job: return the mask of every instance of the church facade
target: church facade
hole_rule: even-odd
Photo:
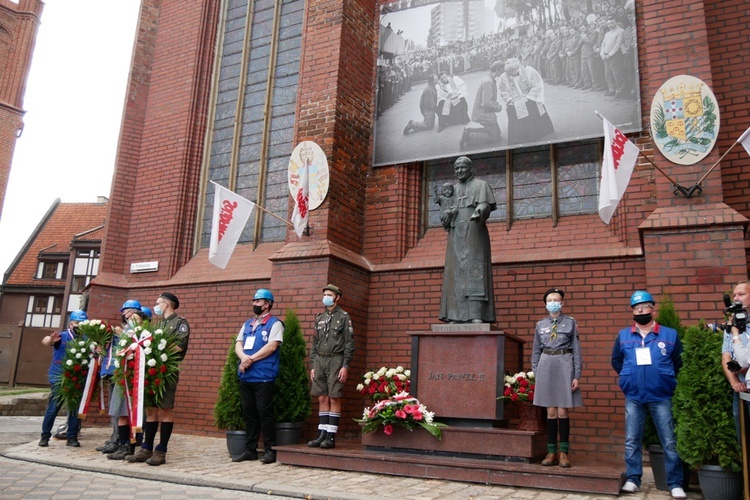
[[[270,288],[276,297],[274,312],[282,318],[286,309],[296,310],[309,341],[325,284],[334,283],[343,290],[342,307],[351,314],[357,342],[342,412],[342,436],[355,438],[364,402],[354,389],[363,373],[374,368],[411,364],[411,331],[425,331],[438,322],[446,235],[437,218],[432,188],[452,179],[453,154],[442,156],[419,152],[426,140],[459,142],[463,125],[415,134],[401,133],[408,120],[419,116],[419,90],[425,87],[413,67],[399,80],[388,52],[400,53],[399,43],[382,44],[381,6],[372,0],[222,0],[143,0],[133,58],[98,276],[90,287],[89,316],[115,320],[127,298],[151,304],[162,290],[176,294],[193,332],[177,395],[177,426],[192,433],[214,433],[212,412],[225,355],[242,323],[252,314],[252,296],[257,288]],[[535,322],[545,314],[541,295],[552,286],[565,289],[565,312],[578,320],[584,363],[582,390],[585,408],[573,412],[574,449],[611,458],[620,455],[624,432],[623,401],[609,360],[616,332],[633,321],[627,300],[636,289],[647,289],[659,299],[669,293],[684,324],[721,318],[721,295],[747,276],[746,230],[750,208],[750,157],[739,146],[726,156],[690,197],[673,193],[673,185],[649,162],[640,158],[625,195],[609,225],[603,224],[595,209],[602,141],[592,136],[581,140],[547,141],[529,147],[489,146],[473,154],[476,175],[495,185],[498,211],[489,221],[497,328],[531,342]],[[664,22],[661,1],[636,0],[631,34],[637,38],[637,69],[631,90],[638,118],[628,136],[665,173],[683,185],[692,186],[750,126],[750,104],[745,96],[750,69],[743,1],[686,0],[672,22]],[[214,181],[261,205],[266,210],[288,221],[292,212],[286,169],[295,144],[314,140],[326,154],[329,168],[328,191],[322,204],[310,213],[310,234],[298,239],[291,227],[260,210],[255,210],[225,271],[208,263]],[[669,161],[656,149],[649,129],[651,100],[665,80],[682,73],[696,77],[712,88],[721,109],[717,147],[698,163],[681,166]],[[546,105],[559,130],[568,122],[590,120],[602,128],[597,116],[578,117],[565,98],[587,100],[573,85],[553,84],[547,74]],[[465,60],[449,67],[472,87],[485,72]],[[390,149],[415,153],[408,162],[375,161],[376,145],[381,159]],[[516,28],[504,39],[511,44],[528,32]],[[144,262],[157,263],[155,271],[133,272]],[[556,23],[572,24],[563,15]]]

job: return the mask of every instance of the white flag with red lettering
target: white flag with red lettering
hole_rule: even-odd
[[[638,147],[629,140],[606,119],[602,117],[604,126],[604,149],[599,198],[599,215],[605,224],[609,224],[611,218],[626,190],[636,163],[639,151]]]
[[[213,217],[209,253],[209,261],[216,266],[223,269],[227,266],[229,260],[255,205],[254,203],[211,181],[215,188]]]
[[[742,144],[746,151],[750,154],[750,128],[748,128],[740,137],[737,141],[738,142]]]
[[[300,167],[299,178],[300,180],[297,192],[294,199],[295,206],[292,216],[292,221],[298,238],[302,237],[305,229],[308,225],[309,207],[309,172],[310,164]]]

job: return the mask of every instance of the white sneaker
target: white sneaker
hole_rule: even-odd
[[[677,487],[671,489],[671,494],[672,498],[677,499],[686,499],[687,497],[686,493],[684,492],[683,488],[679,487]]]
[[[629,480],[622,486],[621,491],[623,492],[630,493],[634,493],[639,491],[639,487],[633,482]],[[686,497],[681,497],[684,498]]]

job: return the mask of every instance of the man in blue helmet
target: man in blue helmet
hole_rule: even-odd
[[[284,325],[282,321],[270,313],[274,303],[273,293],[266,289],[258,289],[253,298],[253,310],[255,317],[246,321],[238,333],[235,344],[235,351],[239,359],[238,374],[240,381],[240,389],[243,417],[246,429],[245,451],[240,456],[233,458],[233,462],[240,462],[248,460],[258,460],[257,446],[262,432],[265,452],[259,461],[264,464],[276,462],[276,453],[273,449],[275,442],[275,418],[273,406],[273,395],[275,380],[279,372],[279,347],[283,341]]]
[[[146,407],[146,421],[143,427],[144,431],[143,442],[140,448],[134,454],[125,458],[129,462],[145,462],[149,465],[158,466],[166,463],[166,455],[174,424],[174,411],[176,390],[179,379],[179,373],[174,382],[166,386],[163,396],[157,407]],[[179,355],[177,359],[181,362],[184,358],[188,349],[190,330],[187,320],[176,313],[181,301],[176,296],[170,292],[163,292],[157,298],[153,313],[163,318],[162,328],[176,333],[179,338]],[[160,443],[154,447],[154,443],[157,430],[160,430]],[[143,315],[143,310],[138,312]]]
[[[634,324],[620,331],[613,347],[611,358],[612,366],[619,376],[619,385],[625,396],[625,458],[627,480],[620,490],[631,494],[640,490],[642,472],[642,444],[646,415],[650,412],[664,451],[668,485],[673,498],[680,499],[687,498],[683,488],[683,465],[676,451],[671,399],[676,388],[678,372],[682,365],[682,345],[675,330],[658,324],[653,318],[655,301],[647,291],[637,291],[631,296],[630,305],[633,311]]]
[[[60,409],[60,404],[55,389],[55,384],[62,375],[62,363],[67,347],[67,343],[76,337],[79,323],[88,319],[86,312],[81,310],[71,312],[67,329],[61,332],[57,331],[43,338],[42,344],[53,348],[53,358],[48,373],[49,381],[52,387],[42,426],[41,438],[38,445],[42,447],[48,447],[55,419]],[[81,446],[78,440],[79,422],[77,411],[68,411],[67,422],[67,446],[76,447]]]

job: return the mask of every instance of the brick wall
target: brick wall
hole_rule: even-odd
[[[16,140],[23,127],[23,98],[39,23],[44,5],[41,0],[22,0],[16,3],[8,0],[0,0],[0,216],[1,216]]]

